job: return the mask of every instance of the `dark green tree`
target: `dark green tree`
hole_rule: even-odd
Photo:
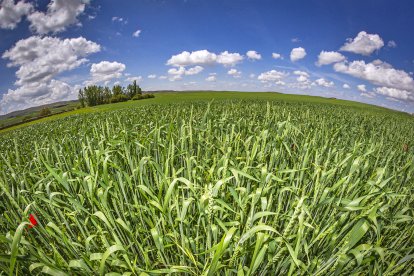
[[[52,114],[52,113],[49,108],[44,108],[40,111],[39,116],[41,117],[48,116]]]
[[[134,96],[138,95],[141,95],[142,93],[142,91],[138,84],[137,83],[135,79],[132,84],[128,85],[127,90],[127,95],[131,100]]]
[[[124,94],[124,88],[120,85],[114,85],[112,89],[112,96],[116,96]]]
[[[112,96],[112,93],[110,88],[106,86],[105,88],[104,86],[103,92],[104,98],[104,102],[105,104],[110,103],[110,100]]]
[[[80,90],[79,88],[78,97],[81,107],[85,107],[85,97],[84,92],[81,88]]]

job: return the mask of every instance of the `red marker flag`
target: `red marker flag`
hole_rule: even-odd
[[[29,225],[29,228],[33,228],[34,227],[38,224],[36,219],[33,214],[30,214],[29,219],[31,223],[31,225]]]

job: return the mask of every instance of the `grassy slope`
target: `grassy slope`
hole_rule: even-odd
[[[59,106],[61,104],[59,103],[58,103],[42,106],[32,108],[25,110],[19,111],[13,113],[17,113],[13,116],[11,117],[3,118],[6,116],[0,116],[0,126],[6,126],[11,125],[18,124],[22,121],[24,117],[28,116],[32,118],[39,116],[39,114],[42,108],[46,107],[54,114],[63,112],[67,110],[75,109],[78,104],[77,102],[69,102],[65,103],[63,102],[61,103],[66,105],[64,106]],[[60,107],[55,107],[53,106],[58,106]]]
[[[199,92],[168,92],[156,93],[156,98],[152,99],[137,101],[131,101],[120,103],[103,105],[94,107],[89,107],[52,116],[12,127],[0,131],[2,133],[26,126],[70,116],[70,115],[113,110],[155,103],[162,104],[168,104],[174,102],[182,102],[186,101],[190,102],[195,101],[203,101],[216,99],[220,100],[231,99],[241,99],[239,100],[257,99],[273,101],[296,102],[320,103],[341,105],[364,110],[368,110],[374,112],[382,112],[399,113],[403,116],[410,116],[407,114],[380,107],[357,102],[335,99],[312,96],[300,95],[285,94],[270,92],[237,92],[221,91],[207,92],[201,91]]]

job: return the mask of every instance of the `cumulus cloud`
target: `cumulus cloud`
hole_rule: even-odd
[[[384,46],[384,42],[381,37],[377,34],[368,34],[366,31],[362,31],[358,33],[358,34],[354,39],[350,38],[348,38],[346,43],[340,48],[341,51],[345,51],[363,55],[368,56],[374,52],[374,51],[378,50]]]
[[[396,48],[397,47],[397,43],[395,41],[391,40],[389,42],[388,40],[387,46],[390,48]]]
[[[262,57],[259,53],[253,50],[249,50],[251,51],[247,51],[246,56],[249,58],[247,59],[256,60],[260,60]]]
[[[173,75],[180,75],[180,76],[185,74],[185,68],[181,66],[182,67],[176,68],[172,68],[168,70],[168,74]]]
[[[66,100],[71,100],[75,99],[77,95],[77,90],[81,87],[77,86],[73,87],[64,82],[54,79],[47,83],[34,82],[20,87],[14,90],[9,89],[7,93],[3,95],[0,104],[0,113],[8,113],[13,111],[50,103]]]
[[[100,45],[97,44],[82,37],[63,40],[55,37],[45,37],[34,36],[18,41],[13,47],[5,52],[2,57],[11,61],[8,64],[9,67],[18,66],[19,68],[16,73],[18,79],[16,85],[22,85],[33,82],[45,82],[50,81],[53,77],[62,72],[76,68],[88,60],[84,58],[93,53],[100,51]]]
[[[19,1],[15,3],[15,0],[4,0],[0,2],[0,28],[5,29],[14,29],[21,20],[22,17],[30,13],[33,9],[33,5],[24,1]]]
[[[197,65],[196,64],[206,65],[215,63],[217,59],[217,55],[206,50],[200,50],[189,53],[191,52],[184,51],[180,54],[174,55],[167,61],[167,65],[175,66],[179,67],[180,66]]]
[[[282,54],[276,53],[272,53],[272,58],[275,59],[283,59],[281,55]]]
[[[343,55],[337,52],[333,51],[321,51],[321,52],[318,57],[318,60],[316,64],[318,66],[326,65],[343,61],[346,59]]]
[[[211,75],[205,79],[206,81],[211,82],[217,81],[216,80],[216,76],[215,75]]]
[[[304,48],[300,47],[296,48],[293,48],[290,54],[290,58],[292,62],[294,62],[304,58],[306,55],[307,54]]]
[[[200,66],[196,66],[188,69],[186,71],[185,67],[181,66],[177,68],[170,68],[168,71],[169,76],[170,74],[169,80],[172,81],[180,80],[182,79],[184,75],[195,75],[203,71],[204,69],[204,68]]]
[[[320,78],[316,80],[311,84],[320,86],[324,87],[329,88],[334,86],[334,82],[332,81],[328,81],[323,78]]]
[[[229,53],[227,50],[219,54],[212,53],[206,50],[200,50],[191,52],[185,51],[179,54],[174,55],[167,61],[167,65],[179,67],[181,66],[198,65],[204,65],[221,64],[225,66],[233,66],[242,61],[244,57],[238,53]]]
[[[275,82],[279,81],[288,75],[287,73],[281,71],[273,70],[272,70],[270,71],[265,72],[261,73],[258,77],[258,81],[259,80],[263,82]]]
[[[293,74],[298,76],[297,81],[300,82],[305,82],[309,80],[309,74],[306,72],[297,70],[293,72]]]
[[[135,77],[129,77],[125,80],[128,82],[135,82],[133,81],[140,82],[142,80],[142,76],[137,76]]]
[[[234,69],[230,69],[227,73],[229,75],[233,76],[235,78],[240,78],[241,76],[241,72],[236,69],[232,68]]]
[[[87,0],[51,0],[45,13],[37,11],[32,13],[28,15],[28,19],[31,23],[30,28],[37,33],[42,34],[52,33],[56,33],[64,31],[68,26],[76,24],[80,24],[77,17],[84,12],[86,6],[91,1]]]
[[[133,37],[137,37],[138,38],[140,36],[141,30],[139,30],[135,31],[132,35]]]
[[[380,60],[376,60],[370,63],[365,63],[365,61],[359,60],[361,61],[346,62],[342,62],[334,64],[334,70],[338,72],[344,73],[370,82],[375,85],[399,89],[399,90],[403,90],[414,91],[414,81],[412,76],[408,73],[402,70],[398,70],[394,68],[389,64],[381,61]]]
[[[185,74],[188,75],[194,75],[198,74],[204,70],[204,68],[200,66],[197,66],[190,68],[185,71]]]
[[[411,101],[409,102],[414,102],[414,93],[410,91],[397,89],[395,88],[382,87],[378,87],[374,89],[374,91],[375,93],[389,97],[400,100]]]
[[[225,66],[235,66],[235,65],[243,60],[243,56],[238,53],[230,53],[227,51],[225,51],[221,53],[217,57],[217,63],[221,64]]]
[[[149,79],[153,79],[157,78],[157,75],[153,74],[151,74],[146,77]]]
[[[5,112],[66,99],[71,96],[74,88],[64,82],[54,79],[59,74],[76,68],[88,61],[86,57],[101,50],[99,45],[82,37],[67,39],[62,39],[54,37],[45,37],[33,36],[28,38],[20,40],[12,47],[3,54],[2,58],[9,60],[8,67],[18,67],[16,73],[17,81],[14,83],[18,86],[15,90],[11,89],[5,94],[0,102],[1,112]]]
[[[124,20],[124,18],[115,16],[113,18],[112,16],[112,21],[115,22],[123,22]]]
[[[371,91],[369,92],[361,92],[361,96],[368,98],[373,98],[377,95],[373,92]]]
[[[342,88],[343,87],[345,89],[350,89],[351,87],[347,84],[343,84]]]
[[[311,87],[311,82],[309,78],[311,76],[306,72],[298,70],[297,70],[293,72],[293,74],[298,76],[296,79],[297,82],[295,83],[290,83],[290,87],[293,88],[303,89],[307,89]]]
[[[88,85],[90,84],[107,83],[113,79],[122,77],[123,72],[126,68],[127,67],[123,64],[118,62],[100,61],[102,62],[92,64],[90,71],[91,76],[90,80],[85,83]]]
[[[366,92],[367,90],[366,89],[366,85],[360,84],[361,85],[357,85],[357,87],[358,91],[362,92]]]

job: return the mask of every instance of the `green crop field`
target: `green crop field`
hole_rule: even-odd
[[[86,108],[50,117],[5,131],[0,136],[0,271],[12,275],[148,275],[166,274],[201,275],[414,275],[414,118],[406,114],[368,105],[332,99],[265,93],[163,93],[152,99]],[[38,225],[32,228],[28,219],[30,214],[36,215]]]

